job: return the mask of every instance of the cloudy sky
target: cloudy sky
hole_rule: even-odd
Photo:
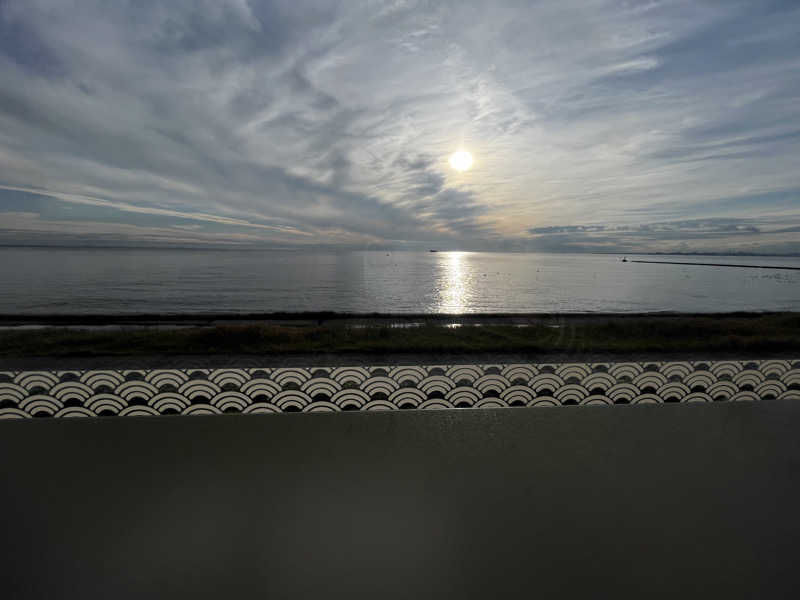
[[[800,1],[692,0],[421,1],[187,0],[143,1],[0,0],[0,243],[86,244],[265,245],[313,245],[574,251],[691,251],[800,252]],[[472,153],[475,165],[465,173],[452,170],[447,158],[460,148]]]

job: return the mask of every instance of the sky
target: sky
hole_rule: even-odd
[[[409,248],[577,252],[711,252],[800,253],[800,1],[736,0],[379,1],[141,0],[0,0],[0,244]],[[464,173],[452,169],[447,159],[459,149],[471,152],[475,164]]]

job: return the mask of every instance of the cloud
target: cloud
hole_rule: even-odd
[[[0,232],[0,244],[53,244],[52,235],[58,233],[58,243],[69,245],[139,245],[143,244],[167,246],[235,246],[250,245],[258,241],[258,237],[240,232],[202,232],[196,231],[200,226],[182,225],[174,225],[170,227],[151,226],[147,227],[126,223],[115,223],[80,220],[43,220],[37,213],[21,212],[7,212],[3,215],[4,225]]]
[[[800,146],[800,83],[797,40],[800,10],[796,2],[630,2],[603,0],[534,3],[465,1],[460,3],[203,0],[121,3],[4,0],[0,10],[0,193],[0,232],[12,232],[10,213],[38,214],[37,236],[56,242],[75,233],[77,225],[52,203],[73,207],[95,235],[123,235],[148,241],[205,232],[234,243],[363,245],[434,244],[441,247],[493,249],[534,247],[570,251],[613,247],[653,249],[684,243],[701,249],[710,244],[787,248],[770,220],[800,221],[800,172],[795,165]],[[448,168],[447,156],[463,146],[475,155],[475,168],[461,175]],[[699,219],[716,225],[686,224]]]
[[[591,232],[604,231],[607,226],[599,225],[563,225],[561,226],[556,226],[536,227],[528,229],[529,233],[534,235],[539,234],[555,234],[564,233]]]
[[[721,253],[728,252],[761,252],[800,253],[800,241],[790,234],[800,230],[800,226],[785,227],[786,222],[781,219],[762,219],[758,221],[724,218],[712,218],[609,226],[558,226],[534,228],[529,229],[531,246],[538,249],[569,251],[648,252],[684,252],[688,251]]]

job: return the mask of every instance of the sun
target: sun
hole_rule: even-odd
[[[468,170],[473,164],[473,157],[468,151],[460,150],[450,155],[449,162],[452,168],[461,172]]]

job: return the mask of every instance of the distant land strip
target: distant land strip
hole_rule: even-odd
[[[773,269],[786,270],[800,270],[800,267],[784,266],[749,265],[743,264],[706,263],[692,262],[660,261],[640,260],[630,260],[626,262],[657,264],[685,265],[698,266],[730,267],[743,268]]]

